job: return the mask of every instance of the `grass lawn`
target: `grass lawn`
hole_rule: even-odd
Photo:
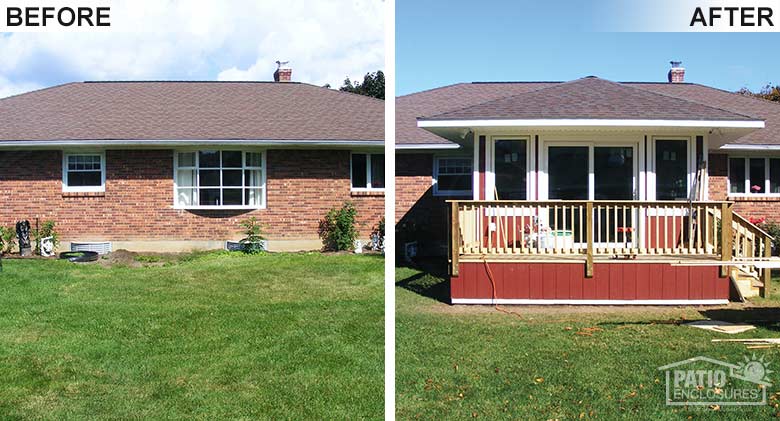
[[[780,352],[777,348],[748,350],[741,344],[710,343],[712,338],[780,337],[778,323],[765,323],[756,330],[732,336],[679,325],[679,321],[709,317],[723,320],[780,318],[780,300],[756,300],[757,310],[735,305],[722,309],[695,308],[545,307],[504,306],[515,314],[504,314],[488,306],[450,306],[440,301],[449,296],[448,283],[443,278],[414,269],[397,268],[397,414],[399,419],[461,419],[465,418],[541,420],[554,419],[670,419],[761,419],[780,416],[776,406],[780,384]],[[665,405],[665,375],[657,367],[701,355],[737,364],[752,353],[765,357],[770,369],[769,405],[746,407],[671,407]],[[773,296],[780,297],[780,291],[775,289]]]
[[[4,260],[4,270],[0,275],[0,419],[226,419],[381,419],[383,412],[383,259],[376,256],[301,254],[271,254],[255,256],[206,252],[160,266],[135,268],[36,260]]]

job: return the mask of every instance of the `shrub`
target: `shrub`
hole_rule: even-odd
[[[265,238],[262,234],[262,226],[255,216],[253,216],[240,222],[240,226],[244,229],[244,233],[246,237],[240,240],[243,252],[247,254],[257,254],[265,251],[262,242]]]
[[[757,225],[772,237],[772,255],[776,256],[780,250],[780,224],[773,222],[763,222]]]
[[[12,250],[14,245],[14,241],[16,238],[16,234],[15,229],[11,228],[5,227],[0,226],[0,254],[8,253]]]
[[[320,237],[323,241],[324,249],[329,251],[352,250],[357,237],[356,220],[357,212],[354,206],[351,202],[345,202],[340,209],[331,209],[320,223],[318,232]]]
[[[41,239],[48,237],[52,237],[52,241],[55,251],[59,244],[59,236],[55,229],[55,222],[51,220],[47,220],[42,222],[40,226],[34,227],[31,231],[31,236],[35,245],[34,250],[35,254],[40,254],[41,250]]]

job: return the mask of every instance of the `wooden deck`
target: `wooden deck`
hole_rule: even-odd
[[[731,210],[733,203],[724,201],[582,201],[548,200],[544,201],[451,201],[449,258],[452,277],[458,277],[461,263],[470,264],[485,262],[528,264],[557,264],[576,263],[584,265],[584,278],[593,278],[596,264],[662,264],[668,266],[717,266],[721,277],[727,277],[731,269],[736,267],[761,279],[765,287],[770,282],[771,270],[754,266],[756,261],[771,257],[771,236]]]

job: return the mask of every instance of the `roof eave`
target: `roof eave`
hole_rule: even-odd
[[[434,144],[400,144],[396,143],[395,149],[398,150],[449,150],[458,149],[462,147],[455,143],[444,144],[440,143]]]
[[[494,127],[567,127],[598,128],[619,127],[632,128],[655,127],[704,128],[730,128],[761,129],[765,127],[764,120],[679,120],[657,119],[482,119],[460,120],[430,119],[418,119],[418,128],[453,128]]]
[[[63,140],[10,140],[0,141],[0,149],[34,149],[80,147],[170,147],[205,146],[249,146],[266,147],[271,146],[282,147],[384,147],[384,140],[311,140],[307,139],[295,140],[260,139],[126,139],[117,139],[111,140],[105,139],[83,140],[61,139]]]

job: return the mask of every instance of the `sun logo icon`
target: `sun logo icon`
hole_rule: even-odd
[[[744,361],[737,364],[738,366],[736,372],[747,380],[755,382],[765,382],[769,383],[768,375],[774,371],[768,369],[768,363],[764,361],[764,357],[763,355],[758,359],[754,353],[752,357],[744,356]]]

